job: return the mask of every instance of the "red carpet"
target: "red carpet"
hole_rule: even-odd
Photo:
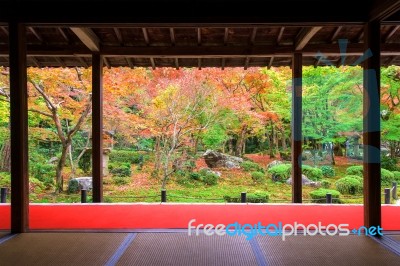
[[[130,229],[151,228],[156,229],[165,228],[187,228],[190,219],[196,219],[195,225],[200,224],[228,224],[236,222],[243,224],[247,223],[254,224],[260,222],[264,225],[271,223],[293,224],[295,222],[306,225],[321,222],[322,225],[335,224],[349,224],[349,228],[357,228],[363,225],[363,205],[339,205],[307,204],[301,205],[289,204],[180,204],[166,203],[168,204],[30,204],[30,229]],[[400,206],[387,205],[382,207],[382,226],[384,230],[400,230]],[[10,229],[10,204],[0,204],[0,229]]]

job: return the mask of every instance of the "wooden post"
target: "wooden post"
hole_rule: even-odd
[[[302,203],[302,172],[301,168],[302,142],[302,53],[295,52],[293,56],[292,65],[292,77],[293,81],[292,88],[292,119],[291,123],[292,131],[292,145],[291,149],[292,157],[292,203]]]
[[[366,227],[377,226],[381,226],[381,191],[380,136],[380,46],[380,22],[374,21],[365,24],[364,29],[364,38],[365,50],[370,49],[373,55],[364,62],[363,77],[363,84],[364,88],[363,95],[363,134],[364,154],[363,165],[364,169],[363,173],[364,181],[364,224]]]
[[[103,160],[102,156],[103,152],[103,87],[102,83],[103,75],[103,57],[98,53],[93,53],[92,56],[92,164],[93,198],[93,202],[103,202]]]
[[[9,53],[10,63],[10,106],[11,140],[11,233],[23,233],[28,231],[29,227],[29,189],[28,166],[28,131],[27,80],[26,34],[26,28],[24,24],[15,22],[9,22],[9,45],[10,49]]]

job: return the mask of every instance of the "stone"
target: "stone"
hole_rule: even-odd
[[[215,151],[211,150],[207,150],[203,155],[204,158],[206,163],[209,168],[216,168],[223,167],[231,169],[236,168],[240,168],[240,164],[244,161],[243,160],[242,158],[229,155]]]
[[[92,177],[80,177],[76,178],[73,178],[69,180],[68,187],[68,191],[71,193],[78,192],[76,191],[84,189],[87,190],[92,190]],[[76,187],[75,183],[78,183],[77,189]]]
[[[212,169],[206,168],[202,168],[198,171],[205,171],[207,173],[211,173],[217,175],[219,177],[221,177],[221,172],[210,170]]]
[[[283,162],[278,160],[275,160],[273,161],[267,165],[267,170],[273,167],[274,166],[278,165],[283,164]]]
[[[304,185],[312,187],[320,187],[321,185],[321,183],[320,182],[316,182],[309,179],[308,178],[307,176],[303,175],[302,176],[302,185]],[[292,177],[291,177],[285,182],[290,185],[292,184]]]
[[[58,162],[59,158],[57,157],[54,157],[50,158],[51,159],[47,162],[50,164],[56,164]]]

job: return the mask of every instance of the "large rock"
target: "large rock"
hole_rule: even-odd
[[[241,158],[225,154],[211,150],[207,150],[203,155],[204,158],[206,163],[209,168],[214,168],[223,167],[231,169],[234,168],[240,168],[240,165],[243,161],[243,159]]]
[[[283,164],[283,162],[278,160],[275,160],[273,161],[267,165],[267,170],[271,168],[272,167],[276,166],[277,165]]]
[[[77,178],[73,178],[69,180],[68,187],[68,191],[71,193],[73,193],[83,189],[86,190],[91,190],[92,188],[92,177],[81,177]]]
[[[319,187],[321,186],[320,182],[316,182],[309,179],[304,175],[302,175],[302,184],[308,186],[315,187]],[[292,184],[292,177],[291,177],[285,182],[290,185]]]

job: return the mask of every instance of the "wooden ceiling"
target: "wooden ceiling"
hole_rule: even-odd
[[[128,7],[123,0],[107,1],[74,0],[68,1],[62,0],[56,3],[43,0],[21,0],[16,3],[6,0],[1,15],[0,22],[0,65],[8,66],[8,33],[7,21],[18,20],[27,24],[27,33],[28,65],[36,67],[71,67],[76,66],[87,67],[91,66],[91,54],[96,51],[104,55],[104,62],[107,67],[196,67],[241,67],[245,68],[259,66],[290,66],[293,52],[303,52],[303,65],[347,65],[358,64],[365,51],[363,43],[363,24],[370,19],[383,19],[381,30],[382,35],[381,46],[382,65],[400,64],[400,21],[396,17],[400,8],[399,1],[386,0],[376,1],[366,1],[356,9],[344,5],[345,1],[340,0],[326,6],[321,6],[321,1],[309,0],[283,0],[274,2],[267,0],[263,2],[269,4],[268,8],[261,12],[264,6],[257,7],[261,2],[257,0],[227,2],[222,0],[212,2],[202,1],[193,1],[193,7],[200,5],[198,9],[192,10],[187,6],[179,13],[173,8],[188,2],[173,0],[167,5],[161,0],[138,1],[137,9],[128,12]],[[45,3],[50,5],[50,11],[53,7],[57,12],[46,11],[42,8]],[[151,13],[145,12],[151,4],[157,4],[158,8],[153,8]],[[237,3],[248,3],[242,6],[235,6],[231,11],[227,5],[233,5]],[[199,15],[208,3],[209,12]],[[250,16],[246,11],[250,6],[254,16]],[[225,13],[215,14],[224,7]],[[240,10],[245,14],[237,15]],[[165,15],[157,16],[161,12]]]

